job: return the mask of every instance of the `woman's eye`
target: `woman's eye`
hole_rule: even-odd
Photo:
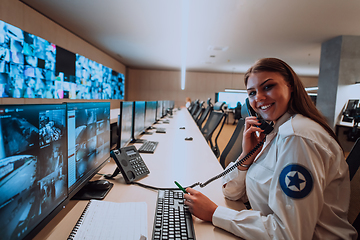
[[[253,96],[257,93],[254,91],[252,91],[248,93],[249,96]]]
[[[271,84],[268,84],[270,85],[266,85],[264,88],[265,90],[269,90],[275,85]]]

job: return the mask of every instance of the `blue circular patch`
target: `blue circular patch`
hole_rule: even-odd
[[[285,167],[281,172],[279,177],[279,181],[281,188],[286,195],[292,198],[299,199],[306,197],[311,191],[313,187],[313,179],[311,173],[304,167],[300,165],[296,164],[290,164]]]

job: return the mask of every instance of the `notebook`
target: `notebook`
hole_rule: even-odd
[[[93,240],[99,239],[114,240],[147,240],[147,206],[145,202],[128,202],[120,203],[96,200],[90,200],[68,238],[68,240],[79,240],[77,239],[86,240],[90,239]]]

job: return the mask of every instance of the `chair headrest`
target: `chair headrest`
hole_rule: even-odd
[[[241,117],[244,118],[248,117],[249,115],[247,109],[246,103],[244,103],[241,108]]]
[[[213,108],[215,111],[218,111],[222,109],[223,105],[225,105],[225,102],[219,102],[215,103],[215,104]]]
[[[208,104],[210,107],[211,103],[211,98],[208,98],[207,102],[207,106]]]

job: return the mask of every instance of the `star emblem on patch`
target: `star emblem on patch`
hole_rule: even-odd
[[[286,195],[292,198],[299,199],[306,197],[311,191],[313,187],[313,178],[311,172],[305,167],[298,164],[291,164],[284,167],[279,176],[279,181],[281,188]]]

